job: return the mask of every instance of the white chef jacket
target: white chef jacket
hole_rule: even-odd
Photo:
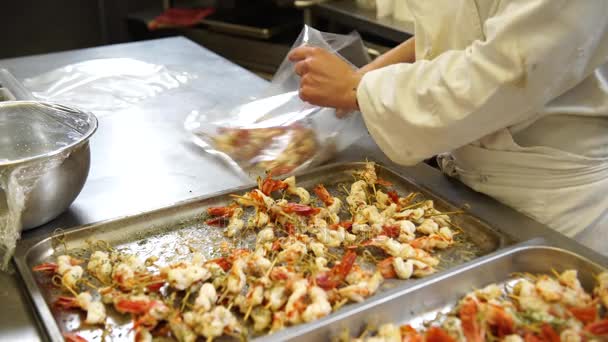
[[[608,65],[608,0],[406,0],[415,22],[416,40],[416,63],[393,65],[365,74],[357,90],[358,102],[369,132],[383,151],[395,162],[409,166],[429,157],[449,151],[451,158],[444,160],[445,167],[453,170],[462,182],[603,253],[608,255]]]

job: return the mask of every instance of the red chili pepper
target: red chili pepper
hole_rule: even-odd
[[[213,207],[207,208],[207,213],[212,216],[220,216],[225,217],[230,216],[233,214],[235,207],[233,206],[227,206],[225,207]]]
[[[146,288],[151,292],[157,292],[162,288],[165,283],[165,279],[159,275],[156,275],[150,280],[151,284],[147,285]]]
[[[454,338],[451,337],[446,331],[441,328],[435,326],[428,329],[425,338],[426,342],[455,342]]]
[[[296,213],[297,215],[304,216],[310,216],[318,214],[321,210],[319,208],[315,208],[305,205],[294,203],[289,203],[283,207],[284,212],[289,213]]]
[[[399,196],[397,192],[395,191],[388,191],[387,194],[393,203],[399,204]]]
[[[225,218],[227,217],[219,216],[221,217],[216,217],[205,221],[206,224],[212,226],[221,226],[225,224],[227,219]]]
[[[393,185],[392,183],[381,178],[377,178],[376,182],[374,183],[376,184],[387,187],[389,187]]]
[[[214,259],[207,261],[210,262],[215,263],[221,267],[224,271],[228,271],[232,267],[232,263],[231,262],[228,258],[222,257]]]
[[[582,308],[573,307],[568,309],[571,314],[578,320],[582,322],[584,324],[592,323],[592,322],[596,321],[598,312],[597,313],[597,308],[593,305],[590,306]]]
[[[277,180],[273,180],[272,178],[268,177],[262,182],[261,186],[261,190],[265,195],[269,196],[272,192],[280,190],[285,189],[289,186],[285,183],[283,181]]]
[[[337,230],[339,227],[343,227],[344,228],[348,231],[351,231],[353,223],[351,222],[353,221],[344,221],[342,222],[330,225],[329,228],[333,230]]]
[[[387,225],[383,226],[383,234],[391,238],[395,238],[399,237],[400,233],[400,229],[399,226],[393,225]]]
[[[556,332],[551,325],[545,323],[541,328],[541,335],[543,340],[549,342],[559,342],[561,341],[560,337]]]
[[[596,336],[608,336],[608,319],[604,319],[602,320],[588,324],[585,326],[584,330]]]
[[[313,190],[319,199],[321,199],[326,206],[332,205],[334,201],[333,197],[329,194],[328,190],[321,184],[318,184]]]
[[[340,263],[334,266],[330,271],[321,273],[322,274],[317,275],[316,280],[317,285],[325,290],[329,290],[337,287],[346,277],[351,270],[355,262],[357,255],[355,252],[349,251],[345,253]]]

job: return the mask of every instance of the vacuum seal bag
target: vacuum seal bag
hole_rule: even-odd
[[[249,99],[236,106],[224,105],[207,112],[193,111],[186,120],[185,127],[195,143],[209,153],[219,156],[241,174],[254,179],[268,172],[275,176],[285,175],[325,162],[360,138],[366,132],[360,115],[352,114],[344,118],[336,118],[335,109],[315,106],[301,100],[298,93],[299,85],[299,76],[294,73],[294,64],[285,58],[268,87],[256,99]],[[305,26],[292,48],[304,45],[320,47],[338,54],[356,68],[369,62],[369,58],[359,35],[355,33],[346,35],[327,33]]]
[[[73,106],[94,112],[98,115],[115,112],[143,100],[157,96],[169,90],[179,88],[198,76],[161,65],[153,64],[130,58],[103,58],[90,60],[64,66],[34,77],[25,79],[24,86],[29,89],[36,98],[45,101],[51,101]]]

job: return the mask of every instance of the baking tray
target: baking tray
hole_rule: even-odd
[[[66,248],[72,252],[85,251],[90,240],[103,240],[114,247],[139,256],[142,260],[153,255],[160,257],[159,265],[187,258],[194,249],[207,258],[218,257],[218,245],[223,241],[232,241],[234,248],[251,247],[254,236],[233,240],[226,239],[218,228],[205,225],[202,217],[207,207],[224,205],[232,200],[230,194],[250,191],[253,186],[245,186],[186,201],[161,209],[127,217],[84,226],[35,241],[23,241],[17,248],[15,259],[16,265],[40,319],[51,339],[61,340],[61,331],[72,330],[80,325],[80,314],[51,310],[49,305],[59,293],[48,282],[48,277],[31,272],[33,266],[52,260],[54,253],[63,254]],[[452,217],[453,222],[463,229],[463,233],[457,235],[459,247],[440,252],[442,261],[438,268],[442,271],[488,254],[513,243],[513,238],[495,230],[486,223],[466,213]],[[363,169],[366,163],[343,163],[323,167],[298,175],[298,184],[309,189],[322,182],[335,195],[340,184],[352,182],[354,173]],[[460,209],[418,185],[413,181],[377,164],[376,169],[379,177],[393,183],[393,188],[401,194],[417,191],[426,199],[434,199],[437,210],[454,211]],[[389,280],[385,282],[384,290],[367,301],[372,302],[383,299],[382,293],[397,288],[407,288],[418,281]],[[125,324],[124,328],[113,329],[112,336],[116,338],[129,334],[129,326]],[[81,336],[94,341],[102,336],[98,332],[85,330]],[[353,305],[347,305],[343,310]]]
[[[537,273],[551,274],[555,271],[562,272],[568,269],[576,269],[582,285],[589,292],[593,290],[594,276],[607,269],[598,264],[569,251],[532,242],[528,242],[518,246],[511,247],[475,262],[446,273],[436,275],[408,288],[387,293],[378,300],[360,305],[346,313],[338,312],[332,317],[326,317],[314,326],[303,326],[295,327],[290,331],[279,332],[273,336],[279,340],[302,341],[323,341],[330,340],[347,331],[353,336],[357,336],[367,327],[377,327],[383,323],[410,324],[416,328],[421,328],[425,322],[431,321],[439,315],[450,312],[462,297],[473,290],[481,288],[492,283],[503,284],[514,281],[513,273]]]

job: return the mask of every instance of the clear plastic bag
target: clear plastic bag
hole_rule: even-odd
[[[315,106],[302,101],[299,97],[299,77],[295,73],[292,64],[286,57],[266,90],[256,99],[250,99],[235,107],[220,106],[211,111],[204,112],[194,111],[186,118],[185,127],[191,134],[193,141],[209,153],[219,156],[244,176],[255,179],[267,172],[277,176],[291,173],[325,162],[360,138],[366,132],[360,115],[354,113],[344,118],[337,118],[334,109]],[[304,45],[322,47],[339,55],[355,67],[362,66],[370,61],[359,34],[354,33],[344,35],[327,33],[305,26],[293,47]]]
[[[109,58],[90,60],[65,66],[25,80],[23,85],[30,90],[35,97],[41,100],[62,103],[94,112],[98,115],[106,112],[110,113],[127,107],[142,100],[157,96],[165,91],[177,88],[188,82],[197,76],[190,73],[170,69],[166,66],[153,64],[129,58]]]

